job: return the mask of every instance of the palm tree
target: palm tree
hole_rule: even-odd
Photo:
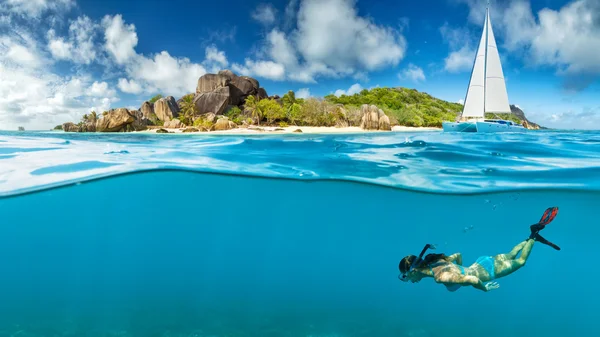
[[[187,125],[192,124],[194,118],[199,111],[194,103],[194,99],[193,95],[187,95],[182,98],[181,107],[179,114],[179,118],[181,122]]]
[[[244,106],[244,110],[248,112],[251,116],[252,117],[257,119],[258,126],[259,124],[260,126],[260,121],[262,117],[263,114],[254,96],[251,95],[246,98]]]
[[[301,106],[300,104],[300,100],[296,99],[294,91],[290,90],[282,98],[283,105],[286,112],[286,117],[291,123],[295,125],[296,117],[299,114]]]

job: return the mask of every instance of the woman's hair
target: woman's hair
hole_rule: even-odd
[[[448,256],[442,253],[438,254],[432,254],[428,254],[423,258],[421,263],[417,266],[420,268],[426,268],[430,265],[441,260],[448,261]],[[415,259],[418,257],[414,255],[409,255],[401,260],[399,264],[399,269],[402,273],[406,273],[409,269]]]

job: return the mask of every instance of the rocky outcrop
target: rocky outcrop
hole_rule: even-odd
[[[130,110],[130,113],[133,115],[134,119],[134,123],[133,121],[130,125],[134,132],[135,131],[139,131],[146,130],[148,125],[153,125],[153,121],[152,121],[148,118],[144,116],[143,112],[139,110]],[[130,131],[132,130],[128,130],[126,131]]]
[[[217,114],[222,114],[227,106],[229,105],[230,95],[230,88],[227,86],[217,88],[212,91],[208,92],[197,93],[194,99],[194,104],[196,107],[199,114],[205,114],[211,112]]]
[[[543,129],[545,128],[537,124],[532,122],[527,119],[524,113],[521,109],[514,105],[510,105],[511,113],[513,114],[522,121],[523,121],[523,126],[528,129]]]
[[[230,121],[227,117],[223,117],[219,119],[218,119],[214,126],[213,125],[212,130],[217,131],[228,130],[236,128],[237,126],[234,122]]]
[[[155,102],[153,108],[155,114],[160,121],[167,122],[179,116],[178,114],[180,110],[176,100],[175,100],[173,96],[169,96],[160,99]]]
[[[199,114],[213,113],[218,115],[223,114],[226,109],[231,106],[243,106],[247,97],[251,95],[260,99],[267,98],[267,94],[265,89],[260,87],[259,83],[256,79],[245,76],[239,76],[235,74],[230,70],[223,70],[216,74],[205,74],[199,78],[194,98],[194,102]],[[184,101],[181,98],[179,102]]]
[[[181,128],[185,127],[185,123],[184,125],[179,119],[174,119],[164,123],[164,127],[167,128]]]
[[[139,110],[140,110],[144,118],[145,118],[152,122],[152,124],[156,123],[158,121],[158,117],[156,115],[154,111],[154,105],[149,102],[150,101],[145,101],[142,105]]]
[[[362,118],[361,119],[361,128],[367,130],[380,130],[391,131],[391,124],[388,116],[382,110],[377,108],[375,105],[371,105],[363,104],[361,107]]]
[[[79,126],[71,122],[66,122],[68,123],[63,123],[62,127],[63,131],[68,132],[79,132]]]
[[[99,119],[96,121],[96,131],[101,132],[114,132],[137,131],[145,130],[147,125],[148,120],[143,117],[143,113],[138,110],[133,110],[131,111],[125,108],[120,108],[116,109],[113,109],[109,111]]]

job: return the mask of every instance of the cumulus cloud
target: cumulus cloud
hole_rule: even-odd
[[[135,25],[126,23],[120,14],[113,16],[105,16],[103,20],[105,48],[117,64],[122,67],[128,78],[120,78],[118,85],[119,89],[127,93],[155,93],[160,92],[166,95],[180,96],[195,91],[198,78],[208,72],[202,64],[193,63],[186,57],[173,57],[166,51],[162,51],[153,55],[147,56],[137,53],[135,49],[138,39]],[[211,45],[205,49],[208,63],[220,65],[227,64],[225,54]]]
[[[139,94],[144,91],[143,90],[142,86],[137,82],[134,80],[128,80],[124,78],[120,78],[118,82],[118,89],[125,93],[135,94]]]
[[[131,59],[136,56],[135,47],[138,43],[138,39],[134,24],[126,24],[120,14],[116,15],[112,16],[107,15],[102,20],[102,24],[104,28],[105,48],[113,56],[115,61],[119,64],[123,64],[127,62]]]
[[[467,71],[471,71],[474,60],[476,49],[473,39],[466,28],[453,28],[446,23],[439,29],[445,43],[449,44],[450,51],[449,55],[444,60],[444,69],[449,72],[455,73]]]
[[[275,22],[276,18],[276,14],[277,12],[275,8],[270,4],[261,4],[256,7],[256,9],[251,13],[251,17],[255,20],[265,25],[271,25]]]
[[[363,90],[363,88],[359,83],[355,83],[348,89],[347,90],[339,89],[335,91],[334,95],[340,97],[338,96],[346,95],[350,96],[355,94],[358,93]]]
[[[405,56],[406,40],[398,29],[379,25],[371,19],[359,16],[354,0],[303,0],[297,5],[297,1],[291,1],[286,8],[285,21],[282,28],[275,27],[267,34],[261,51],[257,60],[246,60],[246,65],[234,65],[260,77],[259,73],[252,73],[248,64],[268,64],[271,70],[277,69],[276,77],[270,72],[271,79],[305,82],[316,82],[317,77],[327,77],[338,78],[347,76],[364,77],[364,72],[376,70],[388,66],[396,66]],[[294,18],[297,26],[290,32],[286,32]],[[298,11],[293,12],[298,5]]]
[[[54,29],[48,30],[48,47],[53,57],[59,60],[69,60],[78,63],[89,64],[96,59],[96,48],[94,40],[96,36],[98,25],[93,22],[88,16],[81,16],[69,24],[69,37],[58,37]]]
[[[425,74],[421,68],[411,63],[408,67],[401,71],[398,75],[400,79],[407,79],[411,80],[415,82],[424,81],[426,80]]]
[[[309,88],[301,88],[295,93],[295,97],[305,99],[310,97],[311,96]]]

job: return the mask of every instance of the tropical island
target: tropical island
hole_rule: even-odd
[[[322,98],[297,98],[292,90],[282,96],[269,96],[256,79],[245,76],[239,76],[228,70],[222,70],[215,74],[205,74],[199,78],[196,92],[185,95],[177,100],[172,96],[157,95],[146,101],[136,110],[118,108],[102,112],[100,116],[94,111],[84,115],[78,123],[69,122],[56,126],[54,130],[63,130],[67,132],[155,132],[159,133],[244,131],[257,132],[302,132],[307,129],[325,128],[354,131],[392,131],[418,128],[441,129],[442,121],[454,121],[462,109],[462,105],[445,101],[416,90],[398,87],[365,89],[353,95],[328,95]],[[520,109],[511,104],[512,113],[489,117],[498,117],[519,123],[530,129],[539,129],[540,126],[528,120]]]

